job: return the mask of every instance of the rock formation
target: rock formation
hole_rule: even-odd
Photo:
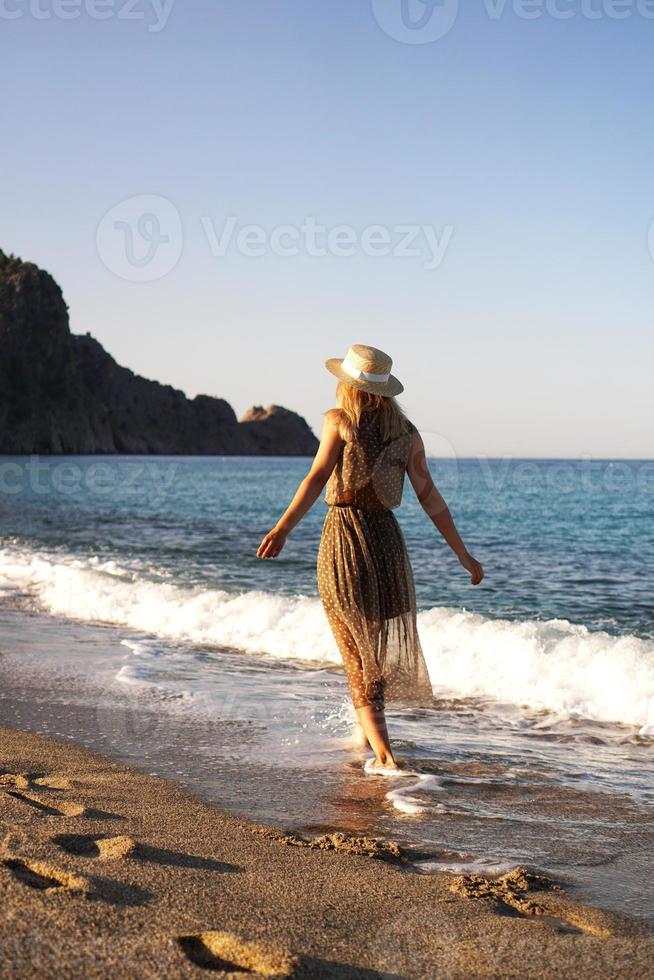
[[[0,453],[52,454],[109,453],[312,455],[319,444],[304,418],[281,406],[252,407],[239,423],[231,406],[223,399],[202,395],[189,399],[182,391],[144,378],[119,365],[91,335],[72,335],[69,328],[68,311],[59,286],[46,271],[0,251]]]

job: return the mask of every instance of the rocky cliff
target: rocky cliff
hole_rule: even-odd
[[[140,377],[116,362],[90,334],[79,336],[70,333],[67,308],[59,286],[46,271],[0,251],[0,453],[120,453],[313,455],[319,443],[303,418],[281,406],[252,407],[239,423],[231,406],[223,399],[202,395],[189,400],[181,390]]]

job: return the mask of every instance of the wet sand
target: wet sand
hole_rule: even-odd
[[[474,876],[420,875],[411,869],[415,856],[382,839],[325,834],[314,838],[252,824],[201,801],[173,782],[150,776],[55,739],[0,728],[0,816],[2,820],[0,874],[2,975],[9,977],[196,977],[215,975],[361,977],[645,977],[654,959],[654,934],[641,921],[580,905],[554,880],[519,869],[493,881]]]

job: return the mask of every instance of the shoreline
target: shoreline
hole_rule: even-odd
[[[311,838],[252,823],[206,802],[169,780],[150,775],[58,739],[1,728],[0,801],[2,816],[0,892],[6,913],[0,925],[3,976],[68,976],[109,977],[116,969],[135,977],[202,976],[210,972],[244,970],[267,976],[370,977],[380,974],[413,977],[551,976],[602,977],[644,977],[654,956],[654,933],[642,921],[579,904],[555,880],[517,870],[492,882],[474,875],[416,874],[392,842],[340,835]]]
[[[365,751],[352,745],[347,723],[335,725],[331,713],[342,701],[338,695],[329,702],[324,672],[274,669],[268,663],[223,652],[212,666],[214,681],[223,698],[210,712],[190,713],[184,700],[168,699],[165,691],[115,682],[127,655],[121,633],[113,627],[70,621],[29,610],[2,610],[3,648],[0,652],[4,681],[0,697],[0,720],[8,728],[54,737],[107,756],[118,763],[170,780],[209,803],[248,821],[268,824],[293,834],[371,835],[394,841],[416,852],[421,873],[500,873],[523,864],[542,874],[557,876],[579,903],[636,918],[650,928],[653,924],[648,898],[652,832],[650,807],[638,804],[617,786],[607,792],[600,780],[584,777],[575,747],[567,766],[554,754],[550,771],[542,754],[546,742],[536,741],[536,767],[521,762],[521,752],[532,753],[530,738],[512,746],[490,740],[489,723],[476,740],[428,743],[417,749],[407,717],[392,718],[399,752],[415,759],[421,771],[434,774],[439,787],[431,795],[407,780],[399,786],[361,774]],[[417,817],[404,816],[404,802],[433,808]],[[268,702],[259,704],[259,675],[266,677]],[[282,737],[292,755],[279,760],[274,751]],[[343,679],[329,673],[329,689]],[[313,736],[304,731],[306,721],[312,722]],[[450,716],[444,715],[446,740]],[[331,719],[324,733],[321,718]]]

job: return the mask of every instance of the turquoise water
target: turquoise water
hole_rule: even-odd
[[[654,567],[654,461],[561,461],[443,460],[430,462],[434,478],[445,497],[468,546],[486,567],[486,581],[475,591],[417,503],[408,481],[399,517],[413,562],[419,606],[424,609],[437,605],[462,607],[491,617],[562,618],[597,629],[651,638],[654,625],[651,574]],[[0,463],[0,513],[4,543],[66,555],[130,563],[148,577],[227,590],[264,590],[287,595],[315,595],[315,556],[325,509],[320,501],[291,536],[280,561],[264,563],[254,557],[259,540],[280,515],[307,467],[307,460],[274,458],[32,458],[3,457]]]

